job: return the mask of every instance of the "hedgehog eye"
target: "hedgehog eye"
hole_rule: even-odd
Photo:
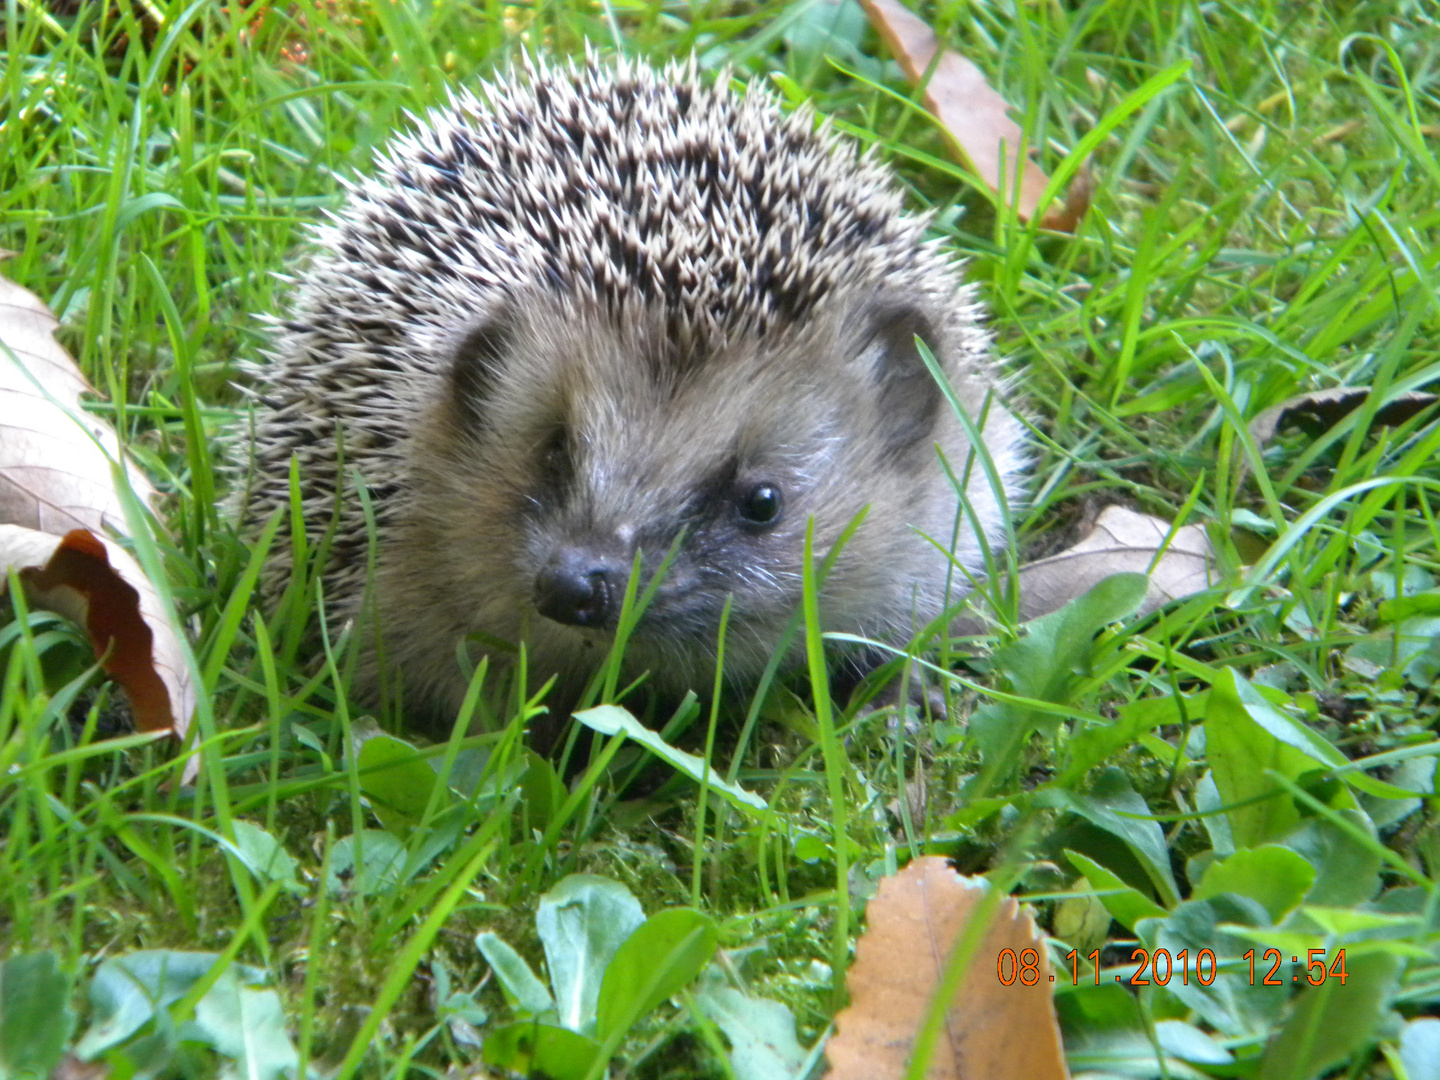
[[[783,506],[783,497],[779,488],[769,483],[760,483],[743,494],[738,501],[738,511],[746,523],[755,526],[773,526],[780,520]]]
[[[551,488],[560,488],[566,485],[574,474],[574,464],[569,429],[563,424],[557,424],[545,439],[540,451],[540,467],[546,482]]]

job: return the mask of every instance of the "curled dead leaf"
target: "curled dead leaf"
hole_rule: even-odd
[[[952,49],[942,49],[932,29],[898,0],[860,0],[870,20],[911,81],[919,83],[930,72],[923,100],[963,162],[992,190],[1007,195],[1016,191],[1016,213],[1023,222],[1034,218],[1049,181],[1043,170],[1021,149],[1026,146],[1023,129],[1010,117],[1009,104],[991,87],[978,67]],[[1089,208],[1092,187],[1088,170],[1082,170],[1067,190],[1064,205],[1051,205],[1041,218],[1041,227],[1071,233]]]
[[[8,589],[8,569],[15,568],[28,601],[34,606],[61,614],[85,629],[97,659],[124,690],[132,708],[137,728],[142,731],[170,731],[183,739],[195,702],[194,686],[180,646],[157,595],[132,556],[114,543],[85,530],[72,530],[62,538],[12,525],[0,525],[0,596]]]
[[[197,698],[180,644],[180,631],[133,557],[104,535],[126,531],[125,507],[114,485],[114,463],[125,461],[113,428],[80,408],[80,396],[95,392],[53,335],[58,320],[33,293],[0,277],[0,568],[16,568],[30,603],[68,617],[86,630],[96,655],[130,700],[137,727],[144,732],[169,730],[183,738]],[[129,488],[148,506],[156,492],[139,470],[127,469]],[[0,579],[0,594],[9,585]]]
[[[1030,914],[1011,897],[1001,898],[985,928],[969,926],[986,907],[986,881],[959,876],[942,857],[921,857],[911,862],[899,875],[884,879],[866,911],[867,929],[858,942],[856,959],[846,978],[852,1004],[836,1017],[836,1031],[825,1051],[832,1065],[830,1080],[897,1080],[903,1076],[953,950],[971,928],[980,937],[955,994],[945,1006],[945,1022],[926,1069],[927,1080],[1064,1080],[1068,1075],[1052,1000],[1053,983],[1043,936],[1038,933]]]
[[[57,318],[32,292],[0,277],[0,521],[58,535],[80,527],[99,533],[125,531],[124,509],[113,486],[111,463],[125,461],[112,427],[81,409],[80,396],[95,393],[72,359],[54,339]],[[155,491],[143,474],[134,468],[126,470],[131,489],[144,504],[153,505]]]
[[[1149,586],[1137,614],[1143,616],[1172,601],[1203,591],[1213,585],[1214,567],[1213,551],[1204,529],[1197,525],[1182,526],[1171,535],[1171,524],[1159,518],[1137,513],[1117,505],[1103,509],[1089,534],[1064,551],[1021,567],[1018,573],[1019,617],[1024,622],[1055,611],[1114,574],[1129,572],[1148,574]],[[967,612],[951,623],[951,632],[960,635],[983,633],[988,621],[981,615]]]
[[[1249,431],[1256,444],[1263,447],[1282,427],[1294,425],[1313,436],[1333,427],[1367,400],[1373,391],[1366,387],[1335,387],[1296,395],[1257,415],[1249,424]],[[1403,423],[1440,400],[1440,395],[1418,391],[1413,391],[1393,396],[1379,406],[1375,414],[1375,423],[1386,427]]]

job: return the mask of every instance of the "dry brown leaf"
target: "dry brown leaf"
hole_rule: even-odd
[[[1169,602],[1203,591],[1212,585],[1213,557],[1208,537],[1202,526],[1190,525],[1177,529],[1157,563],[1156,556],[1172,529],[1171,523],[1154,516],[1141,514],[1117,505],[1104,508],[1090,533],[1067,550],[1028,565],[1020,570],[1021,617],[1026,620],[1054,611],[1113,574],[1125,572],[1149,573],[1150,585],[1138,614],[1144,615]]]
[[[1124,572],[1146,573],[1150,578],[1146,596],[1137,614],[1146,615],[1167,603],[1203,591],[1213,583],[1213,552],[1203,527],[1194,524],[1177,530],[1157,562],[1156,557],[1171,530],[1171,523],[1115,505],[1103,509],[1090,533],[1067,550],[1022,566],[1018,571],[1019,619],[1025,622],[1057,610],[1111,575]],[[967,635],[983,633],[989,623],[984,615],[967,611],[951,622],[952,634]]]
[[[105,1080],[112,1075],[112,1066],[102,1061],[84,1062],[67,1051],[59,1063],[51,1070],[48,1080]]]
[[[137,728],[142,731],[170,731],[183,739],[195,706],[194,686],[177,639],[157,595],[134,559],[116,544],[85,530],[72,530],[62,538],[13,525],[0,525],[0,596],[8,589],[8,569],[15,568],[31,605],[61,614],[86,630],[97,658],[124,690],[132,708]]]
[[[828,1080],[897,1080],[904,1074],[916,1038],[941,979],[949,955],[985,898],[987,883],[959,876],[942,857],[924,857],[913,860],[899,875],[884,879],[866,911],[868,926],[846,979],[852,1004],[836,1017],[836,1030],[825,1051],[833,1067]],[[1053,980],[1044,943],[1029,914],[1011,897],[1002,898],[948,1009],[945,1024],[924,1075],[931,1080],[1064,1080],[1068,1075],[1052,1001]],[[1012,985],[1002,983],[998,972],[1006,949],[1018,960],[1003,968]],[[1021,978],[1018,959],[1024,951],[1028,961]]]
[[[860,0],[870,20],[911,81],[920,83],[934,60],[934,71],[924,89],[924,101],[964,163],[993,190],[1007,195],[1016,189],[1017,168],[1020,174],[1015,212],[1023,222],[1033,218],[1049,180],[1041,168],[1020,150],[1025,143],[1023,130],[1010,117],[1008,103],[988,84],[982,72],[972,62],[947,47],[935,62],[938,40],[929,26],[897,0]],[[1052,204],[1041,220],[1042,228],[1072,232],[1088,208],[1091,192],[1088,173],[1083,173],[1071,184],[1063,206]]]
[[[111,461],[123,461],[114,431],[103,421],[82,411],[80,395],[95,392],[52,335],[58,320],[33,293],[0,277],[0,521],[58,535],[79,527],[98,533],[125,531],[124,511],[112,483]],[[149,506],[155,490],[137,469],[127,471],[132,491]]]
[[[86,629],[97,657],[126,692],[140,731],[170,730],[183,738],[195,705],[195,690],[181,650],[179,631],[133,557],[103,535],[126,530],[123,505],[113,485],[112,462],[124,460],[113,428],[80,408],[81,395],[95,392],[52,335],[58,320],[33,293],[0,277],[0,568],[16,567],[31,603],[69,617]],[[144,503],[151,503],[156,492],[138,469],[127,470],[131,489]]]
[[[1336,387],[1297,395],[1259,414],[1250,422],[1249,431],[1257,445],[1263,446],[1283,427],[1293,425],[1314,436],[1332,427],[1363,404],[1373,391],[1365,387]],[[1381,405],[1375,413],[1375,423],[1390,426],[1401,424],[1440,400],[1440,395],[1418,391],[1413,391],[1397,396]]]

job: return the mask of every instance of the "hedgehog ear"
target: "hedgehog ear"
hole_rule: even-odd
[[[931,439],[942,403],[942,394],[916,343],[917,336],[932,349],[936,339],[931,322],[915,308],[904,306],[879,309],[875,314],[873,335],[864,354],[875,358],[872,373],[878,389],[877,408],[879,428],[888,455],[897,458],[904,456],[918,445]]]
[[[494,390],[497,374],[505,364],[508,353],[512,350],[515,333],[514,321],[508,308],[488,315],[461,335],[453,353],[450,369],[450,396],[460,418],[471,423],[482,423],[484,410]]]

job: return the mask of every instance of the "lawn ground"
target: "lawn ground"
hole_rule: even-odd
[[[241,1033],[295,1049],[256,1070],[304,1065],[334,1076],[481,1075],[479,1040],[526,1010],[502,990],[503,944],[542,971],[541,897],[576,872],[618,881],[647,913],[693,907],[715,921],[725,960],[700,986],[648,1011],[611,1046],[614,1077],[752,1076],[726,1052],[739,1036],[710,1019],[715,981],[786,1007],[807,1050],[830,1029],[864,904],[879,878],[921,853],[941,854],[1030,898],[1062,975],[1056,998],[1073,1071],[1125,1076],[1440,1077],[1440,839],[1434,797],[1440,634],[1437,408],[1388,409],[1440,375],[1440,15],[1433,2],[950,4],[921,13],[1009,99],[1052,173],[1093,132],[1094,205],[1073,236],[1039,234],[996,207],[953,160],[856,5],[325,3],[10,3],[4,5],[0,149],[0,271],[46,301],[124,441],[164,493],[163,530],[146,546],[195,642],[204,764],[195,787],[180,787],[163,743],[102,739],[118,711],[71,628],[38,612],[0,628],[0,958],[0,1014],[57,1046],[81,1035],[123,1075],[211,1075],[237,1057]],[[347,642],[316,664],[314,605],[294,604],[269,620],[252,613],[253,565],[222,500],[236,478],[222,444],[244,409],[232,383],[265,346],[257,313],[280,313],[312,225],[397,126],[530,47],[570,55],[586,47],[660,60],[694,53],[705,72],[765,81],[788,103],[807,101],[889,161],[944,240],[965,254],[1030,410],[1036,454],[1031,503],[1019,517],[1013,562],[1060,549],[1109,503],[1206,529],[1216,552],[1216,586],[1144,618],[1119,618],[1098,599],[1027,632],[1001,611],[990,634],[920,651],[943,666],[949,721],[926,727],[806,695],[775,695],[754,724],[702,714],[684,742],[767,806],[755,814],[681,776],[633,798],[639,750],[607,740],[566,788],[520,742],[524,717],[497,706],[485,737],[454,736],[417,765],[413,736],[347,698]],[[173,961],[164,1015],[105,1043],[103,965],[143,949],[221,954]],[[1215,983],[1127,987],[1134,949],[1219,957]],[[1352,387],[1354,409],[1256,439],[1252,419],[1296,394]],[[1332,979],[1305,985],[1312,948]]]

